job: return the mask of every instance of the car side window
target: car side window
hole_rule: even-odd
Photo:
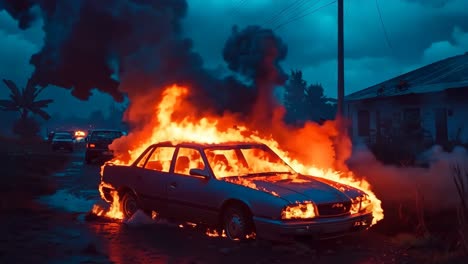
[[[175,147],[157,147],[153,152],[149,158],[145,166],[146,169],[154,170],[159,171],[165,172],[169,172],[170,167],[174,152],[175,152]]]
[[[142,168],[143,168],[143,167],[149,156],[152,152],[152,150],[155,148],[151,148],[149,149],[148,149],[144,155],[138,162],[136,165],[137,167]]]
[[[201,170],[205,169],[205,164],[199,151],[195,149],[191,148],[180,148],[178,152],[177,158],[174,171],[175,173],[185,175],[189,175],[190,168],[191,169],[201,169]]]

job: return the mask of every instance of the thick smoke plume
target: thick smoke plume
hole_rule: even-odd
[[[400,167],[385,165],[378,161],[368,149],[364,146],[356,146],[353,155],[348,161],[352,169],[355,173],[364,177],[370,181],[379,197],[389,204],[401,204],[410,207],[414,207],[417,199],[423,200],[424,210],[431,212],[436,212],[447,209],[455,209],[459,204],[459,198],[454,181],[454,167],[459,166],[462,171],[468,172],[468,154],[466,149],[462,147],[456,147],[450,152],[446,152],[439,146],[435,146],[424,153],[421,157],[421,161],[428,165],[425,167]]]
[[[72,94],[80,99],[87,100],[94,89],[110,94],[117,101],[122,101],[126,95],[131,103],[125,114],[125,118],[134,131],[142,130],[147,122],[154,118],[154,108],[158,101],[164,88],[173,84],[189,87],[190,91],[188,100],[194,107],[190,115],[196,117],[207,113],[221,115],[228,112],[238,119],[263,129],[273,123],[282,123],[282,116],[275,113],[278,105],[273,98],[273,90],[276,86],[284,84],[286,76],[278,63],[286,58],[287,48],[284,42],[270,30],[255,26],[250,26],[243,29],[234,28],[226,42],[223,52],[224,59],[231,70],[244,76],[246,81],[241,82],[232,75],[222,79],[205,70],[201,56],[193,50],[192,41],[183,35],[181,23],[189,9],[185,0],[166,0],[162,1],[128,0],[98,1],[91,0],[73,1],[40,0],[36,1],[0,1],[1,6],[19,21],[21,28],[27,28],[35,19],[42,18],[44,23],[45,39],[43,48],[30,59],[35,68],[32,78],[39,85],[54,85],[72,90]],[[182,110],[180,114],[175,117],[185,118],[188,114]]]
[[[273,89],[278,85],[283,85],[287,79],[287,76],[279,65],[280,62],[286,58],[287,52],[287,47],[281,39],[275,35],[271,29],[263,29],[257,26],[250,26],[240,31],[234,26],[231,35],[226,42],[223,52],[223,56],[230,69],[247,77],[253,81],[258,90],[257,100],[253,110],[255,114],[254,117],[256,122],[263,122],[271,120],[273,114],[272,110],[276,108],[277,105],[273,96]]]
[[[87,100],[94,89],[110,94],[117,101],[122,101],[126,94],[134,105],[137,97],[157,97],[157,90],[174,83],[190,86],[192,99],[202,109],[216,110],[217,112],[230,111],[245,114],[249,113],[261,90],[257,85],[244,85],[232,76],[221,80],[204,70],[202,58],[192,48],[192,41],[183,36],[181,23],[187,12],[188,6],[186,0],[167,0],[161,1],[131,0],[95,1],[94,0],[70,1],[42,0],[30,1],[2,0],[0,6],[17,19],[21,28],[28,28],[35,19],[43,18],[45,37],[43,48],[30,59],[35,68],[32,78],[39,85],[54,85],[72,90],[72,94],[81,100]],[[248,77],[255,80],[255,84],[263,84],[269,87],[271,83],[280,83],[279,78],[271,79],[271,73],[278,76],[282,73],[277,63],[285,57],[286,47],[278,37],[274,36],[271,30],[266,30],[255,27],[246,29],[239,33],[235,32],[226,45],[225,51],[233,54],[237,52],[231,42],[240,37],[247,37],[248,55],[253,61],[247,62],[246,56],[242,57],[241,69],[249,69]],[[228,64],[232,66],[233,58],[228,57]],[[131,121],[136,121],[130,110]]]

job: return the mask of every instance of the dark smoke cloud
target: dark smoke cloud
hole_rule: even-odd
[[[279,66],[279,62],[285,58],[287,49],[283,42],[269,30],[262,29],[258,27],[249,27],[241,31],[234,30],[224,49],[226,62],[232,70],[242,73],[254,82],[246,85],[231,76],[220,79],[204,69],[202,58],[192,49],[192,41],[183,36],[181,22],[187,12],[188,6],[186,0],[129,0],[97,1],[93,0],[71,1],[43,0],[30,1],[0,0],[0,7],[8,11],[18,22],[21,28],[28,28],[41,14],[44,24],[45,37],[43,49],[31,57],[31,63],[36,67],[31,79],[41,86],[54,85],[71,90],[74,96],[86,101],[95,89],[109,94],[117,101],[122,101],[126,94],[129,98],[154,97],[145,100],[150,108],[162,87],[175,83],[189,86],[192,92],[190,99],[203,109],[213,109],[217,112],[229,111],[245,114],[250,113],[257,99],[262,97],[271,98],[273,86],[283,83],[286,76]],[[112,76],[119,76],[117,82]],[[131,119],[137,122],[135,117]]]
[[[228,64],[229,68],[234,71],[238,72],[254,80],[265,81],[279,85],[284,84],[287,78],[287,76],[278,64],[285,59],[287,54],[287,47],[279,37],[274,34],[272,30],[268,29],[263,29],[257,26],[250,26],[240,31],[234,26],[231,35],[226,42],[224,47],[223,54],[224,59]]]
[[[272,120],[273,114],[273,110],[276,106],[273,94],[275,86],[284,84],[288,77],[280,66],[280,62],[286,58],[287,52],[287,46],[279,37],[275,35],[271,29],[266,29],[256,26],[250,26],[240,31],[236,26],[234,26],[231,35],[226,42],[223,51],[223,56],[230,69],[243,75],[254,81],[254,83],[258,90],[258,99],[254,108],[254,119],[258,122],[264,122]]]

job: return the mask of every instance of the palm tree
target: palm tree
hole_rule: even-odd
[[[51,99],[37,100],[38,95],[43,91],[43,87],[38,89],[30,79],[24,89],[19,89],[13,81],[4,79],[3,81],[10,90],[10,100],[0,100],[0,110],[7,111],[16,111],[20,113],[20,118],[18,123],[21,128],[28,130],[28,123],[30,126],[30,113],[36,114],[40,116],[45,120],[50,120],[50,115],[42,109],[45,109],[47,106],[54,101]],[[22,133],[18,131],[19,134],[23,134]]]

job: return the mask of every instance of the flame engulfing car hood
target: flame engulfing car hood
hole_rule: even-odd
[[[260,176],[255,176],[233,177],[225,178],[226,181],[245,186],[249,188],[260,190],[282,198],[292,203],[306,201],[311,201],[318,204],[323,203],[329,203],[349,201],[363,194],[361,190],[342,184],[338,183],[322,178],[298,174],[296,175]]]

